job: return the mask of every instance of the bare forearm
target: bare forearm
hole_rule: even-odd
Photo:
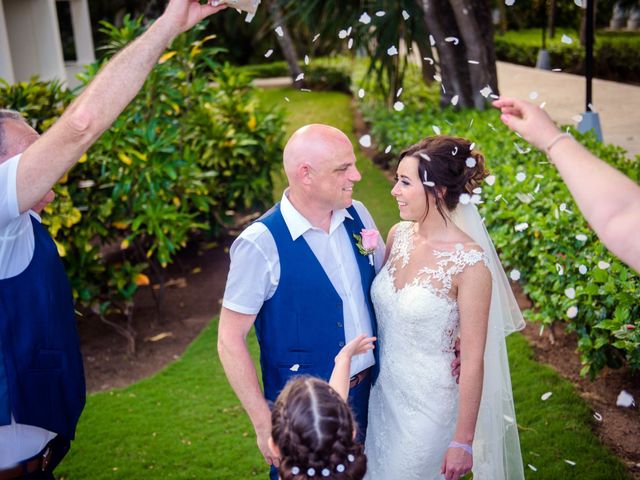
[[[460,377],[458,416],[454,438],[458,442],[469,444],[473,441],[482,393],[483,379],[483,366],[481,361],[474,364],[470,361],[466,361],[467,365],[463,361]]]
[[[633,241],[634,235],[640,227],[640,217],[637,213],[640,208],[640,186],[611,166],[593,155],[574,139],[563,139],[551,148],[550,156],[586,219],[606,246],[614,253],[634,268],[640,271],[640,243]]]
[[[271,413],[262,393],[256,371],[245,342],[236,340],[232,341],[220,339],[218,343],[218,350],[221,361],[229,382],[249,417],[256,431],[270,430],[271,422]]]
[[[346,401],[349,395],[350,381],[350,359],[339,355],[336,359],[335,364],[329,383],[332,388],[337,391],[340,396]]]

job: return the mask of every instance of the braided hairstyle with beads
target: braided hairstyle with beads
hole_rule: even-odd
[[[426,193],[434,196],[437,210],[446,221],[448,217],[448,213],[454,210],[463,197],[468,201],[480,192],[483,179],[489,175],[485,165],[485,160],[482,154],[475,150],[475,144],[464,138],[442,135],[428,137],[400,152],[399,162],[406,157],[415,157],[418,161],[418,172]]]
[[[289,381],[278,397],[272,411],[272,439],[279,449],[281,457],[279,472],[281,480],[301,480],[329,478],[333,480],[361,480],[366,472],[366,458],[362,446],[355,441],[355,424],[353,416],[347,404],[328,383],[314,377],[296,376]]]

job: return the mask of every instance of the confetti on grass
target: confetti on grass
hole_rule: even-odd
[[[554,393],[550,392],[551,391],[545,393],[541,396],[541,400],[544,401],[548,400],[553,394]]]

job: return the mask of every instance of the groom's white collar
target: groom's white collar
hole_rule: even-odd
[[[294,241],[309,230],[315,229],[320,230],[319,228],[313,226],[293,205],[288,198],[288,192],[286,189],[282,197],[280,205],[281,212],[286,225]],[[344,222],[345,218],[354,219],[347,210],[343,208],[332,212],[331,222],[329,232],[330,235]]]

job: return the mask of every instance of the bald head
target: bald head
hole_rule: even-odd
[[[298,167],[303,163],[309,164],[313,168],[322,168],[332,159],[353,151],[352,145],[348,137],[337,128],[321,124],[310,124],[300,128],[291,136],[285,147],[283,157],[284,169],[290,183],[293,183]]]

